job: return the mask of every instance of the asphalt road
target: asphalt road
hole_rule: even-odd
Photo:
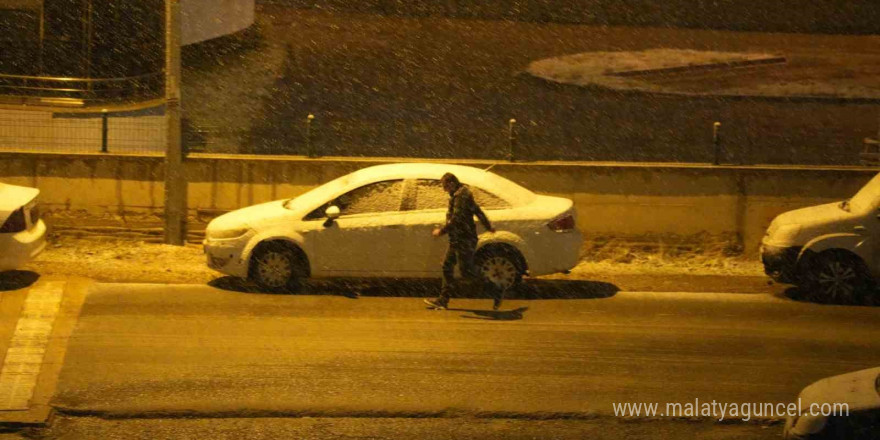
[[[781,438],[782,427],[778,425],[744,424],[721,424],[681,421],[655,421],[639,423],[613,419],[600,418],[589,420],[525,420],[503,419],[419,418],[217,418],[144,419],[108,420],[90,417],[63,417],[57,417],[50,429],[5,436],[0,433],[0,440],[25,440],[37,438],[43,440],[98,440],[117,439],[132,440],[197,439],[226,440],[256,439],[385,440],[439,439],[470,440],[585,440],[691,439],[712,440],[777,440]]]
[[[501,313],[489,312],[490,300],[458,299],[449,311],[427,311],[419,298],[344,297],[333,291],[311,295],[274,295],[223,290],[206,286],[98,284],[90,291],[69,344],[54,404],[67,414],[121,417],[283,417],[287,416],[568,418],[588,419],[593,415],[612,415],[612,402],[686,402],[715,400],[719,402],[791,402],[803,386],[822,377],[880,365],[880,308],[799,303],[770,294],[727,294],[619,292],[591,299],[510,300]]]

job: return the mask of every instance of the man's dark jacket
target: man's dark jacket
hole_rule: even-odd
[[[491,229],[491,224],[487,217],[475,201],[471,192],[465,185],[459,185],[457,189],[452,193],[449,202],[445,225],[442,229],[442,233],[448,233],[450,244],[456,247],[462,246],[475,247],[477,243],[477,238],[476,225],[473,219],[475,215],[487,230]]]

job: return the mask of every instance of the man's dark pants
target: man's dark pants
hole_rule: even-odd
[[[450,242],[445,257],[442,268],[443,273],[441,290],[438,301],[444,305],[448,304],[452,290],[455,286],[454,269],[457,263],[465,285],[482,288],[483,292],[488,293],[494,298],[501,299],[502,291],[495,284],[481,276],[474,264],[474,258],[476,243],[468,243]]]

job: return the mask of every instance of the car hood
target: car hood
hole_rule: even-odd
[[[209,223],[207,230],[224,230],[246,228],[254,228],[264,223],[269,222],[289,212],[283,205],[284,200],[278,200],[251,206],[232,211],[215,218]]]
[[[773,223],[775,226],[794,225],[799,225],[805,228],[833,224],[850,220],[857,216],[850,212],[845,210],[840,207],[840,202],[836,202],[826,204],[808,207],[786,212],[777,216]]]
[[[39,189],[0,183],[0,224],[1,226],[14,211],[26,205],[35,199],[41,191]]]
[[[880,393],[878,393],[878,376],[880,376],[880,367],[868,369],[822,379],[804,388],[800,395],[804,409],[813,403],[821,404],[826,403],[847,403],[850,411],[854,411],[880,407]]]

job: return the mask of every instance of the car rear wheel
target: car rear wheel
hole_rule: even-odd
[[[287,245],[273,242],[260,245],[255,251],[250,271],[252,280],[258,284],[261,288],[272,291],[286,291],[295,290],[298,286],[298,277],[300,273],[300,257]]]
[[[846,252],[826,251],[811,258],[805,267],[803,275],[805,282],[805,287],[811,299],[845,304],[859,302],[871,287],[871,278],[864,262],[856,256]]]
[[[514,253],[516,252],[501,248],[492,248],[481,251],[477,256],[475,264],[480,274],[499,288],[504,291],[514,288],[521,282],[523,273],[518,256]]]

